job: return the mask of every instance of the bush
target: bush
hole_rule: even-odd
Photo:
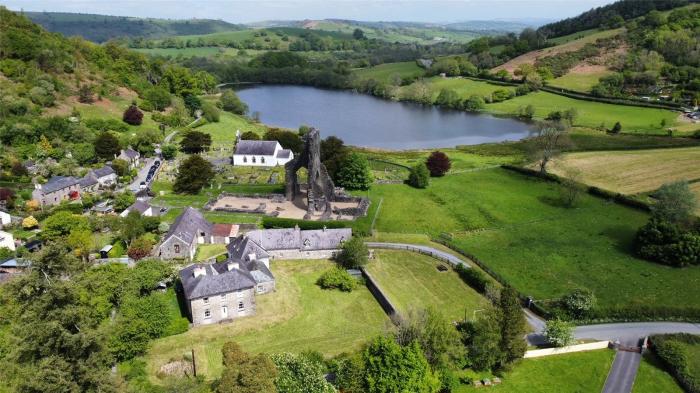
[[[426,165],[429,171],[431,176],[435,177],[439,177],[443,176],[450,170],[451,166],[451,162],[448,156],[444,153],[440,151],[433,151],[426,161]]]
[[[342,249],[337,259],[340,264],[346,268],[357,268],[366,265],[368,261],[368,256],[369,252],[367,247],[362,239],[358,237],[354,237],[347,241],[342,245]]]
[[[478,95],[471,95],[464,103],[464,109],[468,111],[479,111],[485,108],[485,103],[484,98]]]
[[[222,94],[220,100],[223,110],[236,114],[243,115],[249,110],[246,104],[240,100],[233,90],[227,88]]]
[[[637,254],[643,258],[669,265],[679,267],[700,264],[700,234],[693,231],[689,231],[684,229],[679,225],[657,218],[652,218],[646,225],[639,229],[635,239],[635,245]]]
[[[476,269],[467,267],[459,263],[455,268],[461,279],[468,285],[474,289],[478,292],[483,294],[486,292],[487,288],[491,282],[484,273]]]
[[[252,131],[247,131],[241,134],[241,140],[260,140],[260,136],[254,132]]]
[[[143,120],[143,113],[134,105],[132,105],[127,108],[123,114],[123,121],[128,124],[133,125],[141,125]]]
[[[619,121],[617,122],[616,122],[610,132],[614,134],[618,134],[621,132],[622,128],[622,127]]]
[[[357,287],[357,280],[348,273],[345,269],[339,268],[333,268],[323,273],[317,281],[317,285],[324,289],[338,289],[345,292],[350,292]]]
[[[546,340],[551,344],[557,347],[561,347],[569,345],[574,342],[573,331],[574,326],[570,323],[559,319],[553,319],[548,321],[547,321],[544,333]]]
[[[416,188],[426,188],[429,184],[429,172],[427,167],[425,163],[419,162],[411,169],[408,180],[408,184]]]
[[[213,104],[205,100],[202,105],[203,116],[207,121],[211,123],[215,122],[219,122],[220,118],[220,110]]]
[[[668,370],[679,382],[688,393],[700,393],[700,376],[693,375],[690,368],[690,361],[686,350],[686,346],[691,345],[700,345],[700,336],[686,334],[651,335],[650,339],[653,345],[652,347],[654,351]]]
[[[575,289],[575,290],[561,299],[561,303],[571,316],[577,319],[581,319],[587,316],[591,310],[596,306],[596,298],[593,292],[587,289]]]

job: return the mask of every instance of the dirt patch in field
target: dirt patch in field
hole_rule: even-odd
[[[138,94],[134,91],[125,87],[118,87],[115,92],[115,95],[121,97],[125,98],[129,100],[133,100],[137,98]]]

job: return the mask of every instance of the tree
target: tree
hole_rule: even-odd
[[[370,342],[362,354],[365,372],[365,387],[367,393],[409,392],[416,393],[433,393],[438,391],[440,387],[440,381],[433,373],[417,342],[412,343],[404,347],[397,344],[392,338],[380,336]]]
[[[111,166],[119,177],[124,176],[128,174],[129,172],[129,164],[126,160],[120,159],[114,159],[111,164]]]
[[[29,173],[26,167],[20,162],[19,161],[15,161],[12,165],[11,172],[13,176],[20,177],[27,176]]]
[[[171,102],[171,98],[170,94],[166,89],[159,87],[154,87],[147,90],[144,96],[145,99],[152,105],[154,110],[158,111],[162,111],[169,106]]]
[[[352,153],[343,161],[337,173],[337,181],[338,185],[351,190],[365,190],[369,189],[372,183],[373,179],[370,169],[369,163],[366,157],[357,153]]]
[[[136,197],[134,193],[126,189],[125,191],[116,195],[114,199],[114,206],[113,204],[115,210],[120,212],[126,209],[130,206],[135,203]]]
[[[114,159],[116,155],[120,154],[120,147],[119,140],[116,136],[109,132],[103,132],[95,139],[95,148],[94,146],[95,153],[100,159],[105,160],[109,160]]]
[[[334,181],[338,182],[338,172],[342,166],[343,162],[348,158],[348,149],[344,144],[343,140],[334,136],[330,136],[321,141],[320,151],[321,155],[321,161],[327,169],[329,175]]]
[[[503,367],[512,362],[523,357],[527,349],[527,345],[523,338],[527,331],[526,321],[522,309],[516,290],[510,286],[506,286],[501,292],[499,303],[501,314],[501,337],[500,348],[502,356],[500,366]]]
[[[562,149],[568,145],[567,132],[561,128],[551,124],[546,124],[538,131],[538,135],[533,138],[534,152],[539,161],[540,173],[545,174],[547,173],[547,165],[552,159],[561,154]]]
[[[68,211],[58,211],[46,219],[43,224],[41,234],[44,239],[51,240],[57,240],[58,238],[66,236],[74,231],[81,230],[89,230],[90,228],[86,217],[72,213]]]
[[[0,188],[0,201],[4,202],[5,206],[9,208],[13,208],[14,206],[15,193],[12,189],[6,188],[2,187],[4,188]]]
[[[657,200],[652,206],[652,214],[655,218],[675,224],[687,224],[693,216],[697,203],[695,195],[690,188],[687,181],[678,181],[678,182],[663,184],[652,196]]]
[[[87,229],[82,229],[78,228],[71,231],[67,238],[66,242],[74,251],[76,255],[83,258],[83,260],[87,261],[90,253],[95,246],[95,242],[91,231]]]
[[[94,102],[94,98],[92,88],[86,84],[82,84],[78,90],[78,102],[86,104],[90,104]]]
[[[544,331],[544,335],[547,341],[552,345],[559,347],[567,346],[574,342],[573,331],[573,325],[569,322],[558,319],[552,319],[546,322],[546,326]]]
[[[28,216],[22,220],[22,227],[23,229],[28,230],[36,228],[40,225],[37,219],[32,216]]]
[[[320,278],[317,281],[317,285],[324,289],[338,289],[345,292],[350,292],[356,288],[359,282],[347,272],[347,270],[340,268],[332,268],[322,274]]]
[[[449,171],[451,167],[451,163],[449,157],[444,153],[440,151],[433,151],[426,161],[426,166],[430,172],[430,175],[434,177],[440,177],[445,175]]]
[[[279,142],[282,147],[292,150],[296,155],[302,152],[303,146],[303,142],[297,133],[290,131],[273,128],[268,130],[264,135],[264,140],[275,140]]]
[[[477,111],[481,110],[485,108],[485,103],[484,98],[478,95],[471,95],[466,101],[465,99],[464,106],[465,110],[474,112]]]
[[[469,366],[478,371],[493,369],[503,357],[501,351],[500,314],[500,310],[491,306],[478,315],[478,319],[470,323],[464,324],[463,331],[464,341],[466,345],[468,354]]]
[[[260,140],[260,136],[256,133],[252,131],[247,131],[241,134],[241,140]]]
[[[251,355],[243,351],[238,344],[231,342],[226,342],[222,349],[222,353],[224,368],[221,378],[216,389],[217,393],[277,393],[275,382],[277,375],[277,370],[274,364],[265,354]]]
[[[419,310],[409,310],[409,312],[398,317],[395,321],[397,328],[394,334],[397,343],[403,346],[410,345],[413,341],[418,342],[426,359],[434,370],[446,370],[460,367],[466,354],[459,332],[454,327],[447,319],[434,308]]]
[[[86,165],[90,164],[94,162],[96,157],[94,144],[89,143],[77,143],[72,145],[71,152],[73,157],[78,163],[82,165]]]
[[[578,117],[578,110],[575,108],[570,108],[562,113],[562,119],[567,121],[567,122],[569,126],[573,126],[573,125],[575,121]]]
[[[183,137],[180,143],[180,147],[182,151],[189,154],[193,154],[200,153],[209,149],[212,143],[211,135],[210,134],[197,131],[188,131]]]
[[[174,192],[178,193],[197,194],[203,187],[209,183],[214,176],[214,172],[211,163],[198,155],[191,155],[180,164],[176,178],[173,187]]]
[[[566,295],[561,299],[561,303],[573,318],[585,318],[591,310],[595,307],[596,302],[596,298],[593,292],[587,289],[578,288]]]
[[[361,40],[366,38],[364,33],[362,29],[358,28],[356,28],[353,32],[353,38],[357,40]]]
[[[351,239],[344,242],[340,252],[337,257],[338,262],[345,268],[355,268],[363,266],[367,264],[368,260],[369,251],[366,245],[362,239],[358,237],[352,237]]]
[[[236,114],[240,115],[244,115],[248,110],[248,106],[242,101],[240,99],[232,89],[226,89],[222,94],[220,100],[223,110]]]
[[[123,114],[123,121],[128,124],[133,125],[141,125],[143,120],[143,113],[139,110],[137,106],[132,104],[127,108]]]
[[[208,101],[204,101],[202,104],[202,114],[205,119],[210,123],[215,122],[219,122],[220,118],[220,110],[212,103]]]
[[[455,90],[451,89],[445,89],[447,88],[441,90],[437,98],[436,99],[435,104],[440,106],[457,109],[460,104],[460,99],[458,95]]]
[[[322,364],[303,355],[297,355],[289,353],[273,354],[271,358],[277,370],[277,376],[275,383],[278,393],[332,393],[336,392],[335,388],[325,380],[324,369]]]
[[[149,237],[141,236],[132,241],[127,250],[127,255],[132,259],[137,261],[146,257],[150,254],[153,247],[153,242]]]
[[[145,232],[144,224],[139,212],[133,211],[121,220],[118,226],[119,230],[119,238],[125,242],[128,247],[131,247],[132,242],[136,239],[142,236]]]
[[[408,180],[408,184],[416,188],[426,188],[429,184],[429,172],[427,167],[424,162],[419,162],[411,169]]]
[[[584,186],[580,183],[581,175],[579,170],[572,168],[566,168],[564,177],[561,178],[560,196],[563,204],[567,207],[574,207],[580,198],[584,191]]]
[[[614,134],[618,134],[621,132],[622,128],[622,127],[619,121],[617,122],[616,122],[610,132]]]
[[[177,154],[177,150],[178,150],[176,146],[172,144],[168,144],[161,147],[161,155],[164,160],[171,160],[175,158]]]

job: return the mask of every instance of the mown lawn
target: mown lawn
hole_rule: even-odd
[[[375,258],[366,266],[369,272],[377,282],[391,302],[403,313],[429,308],[433,308],[441,313],[450,321],[471,319],[474,311],[486,305],[487,300],[461,280],[457,273],[450,267],[448,271],[442,272],[437,270],[437,265],[450,265],[425,255],[404,251],[395,251],[375,250]]]
[[[506,114],[517,114],[520,107],[533,105],[535,109],[535,118],[544,119],[549,113],[574,108],[578,109],[578,116],[573,125],[593,128],[602,125],[611,129],[615,122],[620,121],[622,128],[622,132],[631,133],[666,134],[666,128],[675,124],[678,114],[669,110],[618,105],[574,99],[546,92],[540,91],[497,103],[486,105],[486,112]],[[661,121],[665,120],[665,127],[661,126]]]
[[[364,286],[350,293],[321,289],[315,283],[323,272],[333,267],[334,263],[324,260],[310,261],[272,261],[271,268],[277,279],[277,292],[256,297],[256,315],[225,324],[204,326],[191,329],[186,333],[157,340],[153,344],[145,358],[148,365],[147,369],[153,380],[160,366],[174,359],[180,358],[194,349],[197,362],[198,374],[210,379],[217,377],[222,371],[221,348],[226,341],[237,341],[247,351],[272,353],[279,352],[299,352],[307,350],[316,350],[328,356],[354,351],[370,338],[385,331],[390,323],[380,306]]]
[[[388,63],[366,68],[358,69],[353,72],[361,79],[374,79],[388,84],[396,74],[399,78],[410,78],[422,76],[425,71],[417,65],[415,61]]]
[[[679,386],[673,377],[668,372],[664,370],[657,357],[648,352],[644,357],[641,363],[633,385],[632,393],[656,393],[660,392],[667,393],[682,393],[683,389]]]
[[[571,72],[547,82],[549,86],[562,88],[587,93],[591,91],[591,88],[599,82],[600,78],[611,74],[611,71],[601,71],[599,72],[581,73]]]
[[[431,179],[431,185],[423,191],[404,185],[375,185],[371,193],[375,200],[380,197],[384,200],[374,229],[381,232],[429,234],[435,236],[444,232],[453,233],[455,245],[476,256],[520,291],[537,299],[556,298],[579,286],[594,290],[601,307],[619,304],[696,305],[700,295],[700,268],[676,269],[634,258],[631,253],[631,243],[637,229],[647,221],[648,214],[584,194],[579,205],[572,209],[560,207],[558,185],[528,177],[498,168]]]
[[[549,356],[540,358],[525,359],[515,366],[513,370],[505,374],[500,385],[479,389],[490,392],[511,393],[599,393],[603,387],[616,352],[605,349],[592,351]],[[454,393],[465,393],[477,391],[470,385],[462,385]]]
[[[197,251],[195,256],[195,260],[200,261],[206,261],[207,259],[227,252],[226,245],[224,244],[202,244],[197,246]]]

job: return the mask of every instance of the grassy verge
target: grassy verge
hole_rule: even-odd
[[[255,316],[237,320],[232,323],[194,328],[183,334],[156,340],[146,356],[148,372],[153,378],[161,365],[173,358],[181,357],[194,348],[199,374],[211,380],[222,372],[221,347],[226,341],[235,341],[241,344],[245,350],[256,352],[298,352],[306,350],[316,350],[330,356],[343,352],[355,350],[369,338],[384,331],[388,323],[388,319],[367,289],[362,287],[350,293],[320,289],[315,283],[321,273],[333,266],[332,261],[274,261],[270,267],[277,279],[277,290],[273,293],[256,297],[257,312]]]
[[[615,351],[607,350],[590,351],[522,360],[512,371],[506,373],[502,378],[503,382],[499,385],[484,389],[489,392],[510,393],[526,392],[531,393],[562,393],[566,392],[587,393],[597,393],[601,391],[615,355]],[[455,393],[465,393],[474,391],[473,386],[463,385]]]
[[[438,271],[437,266],[446,264],[428,256],[404,251],[383,251],[376,250],[374,259],[368,264],[367,268],[384,292],[396,307],[403,313],[428,308],[433,308],[440,312],[451,321],[462,320],[471,318],[474,311],[483,307],[488,302],[482,296],[463,282],[455,271],[451,269],[445,272]]]
[[[655,393],[659,392],[670,393],[682,393],[683,390],[669,373],[663,369],[658,359],[651,353],[647,353],[643,359],[638,370],[633,387],[632,393]]]

